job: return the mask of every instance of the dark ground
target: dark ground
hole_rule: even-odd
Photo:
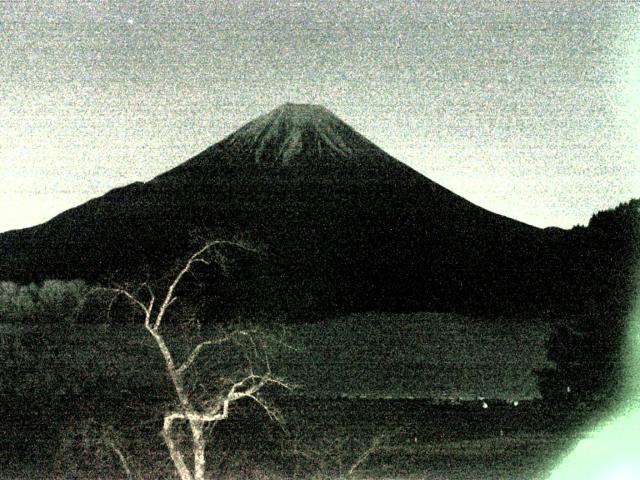
[[[582,424],[574,414],[573,423],[561,420],[559,406],[537,401],[521,401],[516,408],[497,401],[484,410],[479,400],[453,405],[436,405],[430,400],[352,398],[318,398],[320,378],[325,378],[326,392],[341,390],[352,384],[364,387],[380,376],[385,367],[391,375],[402,362],[448,373],[453,366],[445,351],[454,347],[444,342],[447,324],[454,339],[468,338],[466,355],[456,356],[480,386],[493,375],[512,375],[506,367],[531,358],[523,343],[524,325],[475,321],[438,314],[421,314],[414,317],[356,317],[297,327],[286,337],[302,350],[293,353],[319,365],[310,370],[298,361],[293,369],[290,357],[274,355],[274,368],[284,364],[282,374],[300,384],[314,371],[314,387],[284,397],[281,391],[267,392],[286,420],[282,426],[273,422],[254,404],[237,405],[229,420],[209,431],[208,468],[212,478],[346,478],[352,465],[361,460],[352,478],[495,479],[543,479],[551,466],[575,443],[574,427]],[[125,478],[113,452],[113,445],[125,452],[133,470],[140,472],[144,478],[173,478],[173,471],[160,433],[162,416],[173,398],[156,348],[139,325],[84,325],[62,324],[20,328],[4,325],[2,340],[0,448],[0,478]],[[487,369],[491,358],[481,360],[480,346],[491,340],[495,344],[492,350],[499,360],[509,353],[505,367]],[[402,376],[388,379],[385,386],[391,393],[406,385]],[[537,345],[544,337],[544,329],[532,328],[529,343]],[[386,351],[384,346],[393,346],[395,363],[375,359]],[[336,346],[352,339],[348,359]],[[357,376],[363,366],[378,372],[371,378]],[[212,374],[229,365],[214,362]],[[341,371],[323,364],[332,359]],[[363,331],[367,332],[366,350],[361,344]],[[518,351],[529,358],[520,360],[512,354]],[[429,360],[410,361],[418,353]],[[358,358],[375,360],[360,364]]]
[[[418,400],[384,400],[280,398],[277,402],[285,419],[285,425],[274,424],[258,409],[246,404],[235,411],[233,418],[210,432],[208,464],[212,477],[235,478],[333,478],[346,477],[350,468],[365,452],[374,447],[355,472],[354,478],[503,479],[526,479],[545,478],[550,468],[575,441],[571,426],[560,424],[558,412],[541,402],[526,402],[517,407],[491,405],[485,410],[476,402],[461,405],[441,406]],[[124,401],[116,404],[89,398],[69,398],[65,405],[31,405],[31,412],[22,405],[6,405],[13,413],[2,422],[0,467],[4,478],[55,478],[124,478],[112,452],[97,440],[98,432],[108,425],[115,444],[128,453],[133,468],[144,473],[144,478],[171,478],[172,471],[159,433],[161,426],[161,403],[131,406]]]

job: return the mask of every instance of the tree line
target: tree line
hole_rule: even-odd
[[[0,322],[15,323],[54,323],[67,320],[71,321],[82,303],[89,289],[88,285],[82,280],[54,280],[46,280],[39,284],[33,283],[22,285],[9,281],[0,281]]]
[[[537,372],[541,393],[545,398],[564,399],[570,402],[600,402],[604,408],[618,400],[626,380],[624,376],[624,346],[630,322],[639,320],[630,315],[637,292],[637,277],[640,264],[640,200],[635,199],[594,215],[585,227],[576,227],[568,232],[569,240],[566,248],[573,248],[565,254],[569,262],[560,266],[565,270],[557,273],[562,281],[555,294],[558,298],[555,326],[547,344],[548,357],[556,366]],[[564,296],[564,301],[558,300]]]

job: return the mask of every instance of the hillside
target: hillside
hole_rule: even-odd
[[[286,104],[254,120],[195,157],[148,182],[131,184],[70,210],[41,225],[0,235],[0,277],[24,282],[49,278],[83,278],[89,281],[127,280],[162,274],[192,247],[193,231],[206,231],[210,237],[247,239],[259,247],[261,259],[242,263],[242,274],[218,284],[216,292],[230,302],[230,308],[269,309],[297,313],[322,310],[344,311],[379,310],[450,310],[466,312],[512,313],[542,310],[546,301],[539,288],[547,280],[540,274],[546,245],[558,232],[542,230],[482,209],[425,177],[379,149],[323,107]],[[214,272],[207,281],[221,280]]]

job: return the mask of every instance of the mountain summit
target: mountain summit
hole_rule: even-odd
[[[288,103],[252,121],[227,138],[223,143],[225,147],[238,152],[243,160],[251,160],[258,164],[283,165],[298,165],[312,162],[323,164],[348,161],[355,151],[371,151],[374,146],[360,136],[324,107],[313,105]]]
[[[110,277],[124,281],[139,277],[142,271],[163,273],[193,248],[192,232],[205,230],[212,238],[250,238],[263,252],[257,271],[243,273],[242,281],[224,295],[225,300],[249,308],[266,309],[270,305],[305,312],[328,310],[508,310],[531,304],[529,266],[545,232],[478,207],[391,157],[322,106],[286,104],[255,119],[196,156],[148,182],[128,185],[67,211],[42,225],[0,235],[0,278],[26,282],[52,278],[83,278],[90,282]],[[218,295],[236,280],[226,279],[215,289]]]
[[[220,166],[248,167],[252,166],[315,169],[338,168],[352,168],[363,169],[370,172],[392,168],[404,167],[401,163],[391,157],[344,122],[326,108],[320,105],[285,103],[279,107],[254,119],[221,141],[179,167],[183,169]]]

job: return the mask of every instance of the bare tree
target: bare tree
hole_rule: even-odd
[[[100,478],[95,470],[105,469],[115,461],[127,480],[141,480],[142,476],[135,470],[123,446],[124,440],[112,426],[103,424],[91,418],[69,426],[61,435],[62,441],[54,469],[64,468],[65,478],[77,478],[86,476],[85,468],[90,468],[93,476]],[[69,463],[69,457],[77,457]],[[69,473],[69,468],[73,469]]]
[[[177,398],[177,406],[164,414],[162,435],[180,480],[204,480],[206,467],[205,452],[205,427],[213,425],[228,418],[230,405],[244,399],[252,400],[262,407],[272,419],[279,420],[278,412],[260,396],[260,391],[269,385],[276,385],[286,388],[291,388],[285,382],[272,374],[267,354],[262,354],[254,338],[256,332],[252,330],[233,330],[218,337],[201,341],[191,348],[181,362],[176,359],[165,338],[162,322],[177,299],[176,289],[197,264],[209,265],[213,262],[219,264],[222,260],[222,253],[218,248],[223,246],[252,251],[250,247],[238,242],[213,241],[207,243],[190,256],[170,282],[163,295],[157,298],[151,287],[146,283],[138,293],[125,288],[112,289],[119,296],[124,296],[144,314],[144,328],[153,339],[164,360],[164,365]],[[187,375],[205,351],[225,344],[239,346],[243,343],[251,352],[244,356],[248,363],[239,376],[222,379],[219,392],[203,397],[188,385]],[[188,460],[182,444],[177,440],[176,431],[177,422],[187,426],[191,437],[190,454],[192,461]]]
[[[320,444],[314,447],[308,444],[300,446],[297,440],[292,444],[291,453],[309,467],[312,471],[316,471],[315,478],[350,479],[355,477],[363,465],[370,461],[371,457],[384,451],[391,451],[397,448],[392,442],[398,431],[389,433],[379,433],[373,436],[367,441],[361,438],[347,438],[338,436],[321,439]]]

